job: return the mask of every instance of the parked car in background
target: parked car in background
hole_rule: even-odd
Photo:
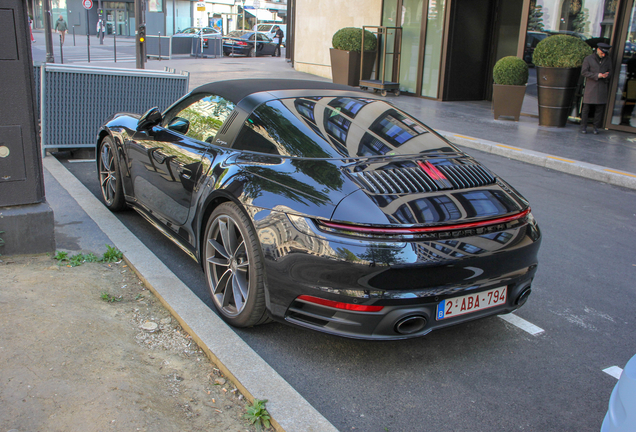
[[[183,30],[179,31],[172,36],[175,37],[200,37],[202,31],[203,36],[212,35],[222,35],[219,31],[211,27],[188,27]]]
[[[223,54],[227,56],[234,54],[243,55],[251,57],[270,55],[274,57],[277,44],[266,34],[256,32],[247,30],[236,30],[228,33],[228,35],[223,37]]]
[[[97,131],[97,175],[105,204],[112,212],[132,207],[201,265],[214,307],[225,321],[237,327],[248,327],[274,320],[330,334],[353,338],[385,340],[423,336],[431,331],[490,316],[512,312],[526,303],[537,268],[541,234],[528,203],[511,185],[412,115],[405,113],[382,98],[329,82],[288,79],[245,79],[214,82],[194,89],[162,113],[156,107],[141,115],[122,113],[113,116]]]
[[[222,35],[219,31],[211,27],[188,27],[178,33],[174,34],[172,38],[198,38],[202,39],[204,49],[207,49],[209,44],[209,39],[220,39]]]
[[[253,27],[253,31],[257,31],[260,33],[267,34],[272,40],[276,32],[275,28],[276,26],[280,27],[284,34],[282,45],[285,46],[286,44],[287,31],[286,24],[276,24],[269,23],[265,24],[258,24]]]

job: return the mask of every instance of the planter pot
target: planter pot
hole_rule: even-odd
[[[493,105],[494,119],[498,119],[499,116],[512,116],[518,122],[526,90],[526,85],[505,85],[493,84]]]
[[[344,51],[331,48],[330,52],[333,83],[354,86],[358,86],[360,77],[360,62],[361,54],[353,51]],[[363,79],[370,79],[375,61],[375,52],[365,52],[364,59]]]
[[[572,110],[572,106],[580,74],[581,68],[561,68],[537,67],[538,104],[539,108],[539,125],[544,126],[549,126],[564,127]]]

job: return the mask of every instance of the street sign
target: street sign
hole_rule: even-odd
[[[253,2],[253,6],[255,9],[259,9],[260,7],[260,1],[258,0],[254,0]]]
[[[205,2],[197,2],[197,11],[206,11]]]
[[[82,4],[83,6],[86,10],[90,10],[93,6],[93,1],[91,0],[82,0]]]

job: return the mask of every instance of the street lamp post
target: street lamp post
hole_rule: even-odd
[[[43,0],[44,14],[44,25],[45,33],[46,55],[46,63],[55,63],[53,49],[52,35],[51,16],[51,9],[50,0]]]

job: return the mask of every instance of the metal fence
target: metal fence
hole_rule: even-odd
[[[173,55],[189,55],[191,50],[191,44],[188,38],[176,38],[174,39],[170,36],[160,36],[146,35],[146,53],[147,57],[171,59]]]
[[[202,38],[193,37],[169,36],[162,36],[146,35],[146,53],[147,57],[170,59],[175,55],[187,55],[199,57],[218,57],[222,56],[222,37],[219,35],[206,35],[203,39],[203,45],[201,45]]]
[[[173,70],[159,71],[81,66],[70,66],[47,64],[35,65],[40,80],[36,85],[41,131],[41,140],[43,153],[49,148],[71,148],[94,147],[96,130],[113,114],[119,112],[142,113],[157,105],[162,111],[188,91],[189,76],[187,72],[177,73]]]

